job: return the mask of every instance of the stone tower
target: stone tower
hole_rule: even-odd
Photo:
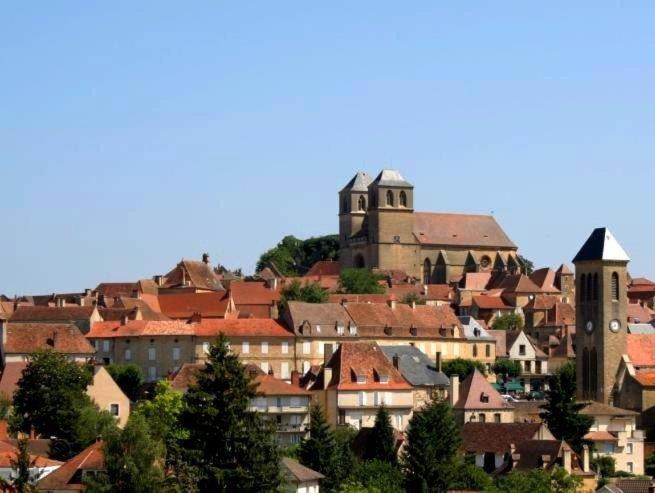
[[[354,260],[354,256],[349,246],[351,238],[362,230],[363,225],[369,205],[368,188],[372,180],[368,174],[360,171],[353,177],[339,193],[339,230],[340,262],[341,268],[346,268],[353,267]],[[361,259],[366,263],[366,252],[361,252]]]
[[[369,267],[392,266],[411,274],[417,270],[418,256],[417,240],[414,234],[414,195],[414,186],[406,181],[398,171],[392,170],[382,170],[368,188],[369,205],[368,222],[367,228],[370,247],[369,256]]]
[[[627,266],[629,259],[626,253],[607,228],[597,228],[592,233],[573,260],[576,274],[576,371],[578,400],[592,400],[611,405],[614,400],[613,392],[617,370],[622,356],[627,350]]]

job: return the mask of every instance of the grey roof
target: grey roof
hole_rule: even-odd
[[[627,326],[628,334],[639,334],[646,335],[655,334],[655,327],[648,323],[632,323]]]
[[[428,386],[445,387],[449,386],[449,378],[442,372],[437,371],[435,365],[430,358],[414,346],[404,345],[391,345],[389,346],[380,346],[389,360],[393,361],[394,355],[398,355],[399,361],[398,368],[403,377],[412,385],[417,386]]]
[[[467,339],[474,340],[486,340],[493,341],[494,337],[483,327],[479,323],[476,319],[470,316],[458,316],[459,319],[463,326],[464,330],[464,335]]]
[[[591,234],[573,260],[574,263],[582,261],[595,260],[620,261],[628,262],[630,260],[627,254],[609,230],[608,228],[596,228]]]
[[[295,483],[303,483],[305,482],[323,479],[325,476],[320,473],[301,464],[296,460],[286,457],[281,458],[282,472],[285,477]]]
[[[349,190],[357,192],[367,192],[369,186],[372,181],[372,178],[366,172],[358,171],[354,177],[346,184],[342,190]]]
[[[410,183],[405,180],[398,170],[391,170],[385,169],[380,172],[373,182],[375,184],[379,186],[389,186],[414,187]]]
[[[336,303],[309,303],[297,301],[289,301],[287,305],[287,318],[296,334],[301,334],[300,329],[304,322],[308,322],[311,327],[311,335],[333,335],[338,325],[346,327],[354,323],[343,305]]]

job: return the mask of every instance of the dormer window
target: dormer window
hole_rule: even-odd
[[[411,327],[410,328],[410,334],[415,337],[416,335],[417,337],[417,328],[413,326]]]
[[[337,325],[337,334],[340,335],[344,335],[345,331],[345,327],[342,325]]]
[[[353,324],[352,323],[349,327],[350,336],[351,335],[357,335],[357,326]]]
[[[489,401],[489,395],[483,392],[482,394],[481,392],[480,401],[483,403],[488,403]]]
[[[379,374],[379,382],[385,384],[389,383],[389,375],[387,374]]]
[[[356,377],[356,383],[361,384],[365,384],[366,382],[366,376],[363,374],[357,374]]]
[[[386,326],[385,325],[384,330],[385,335],[390,336],[392,335],[392,328],[388,326]]]
[[[321,332],[321,327],[320,325],[316,325],[316,332],[319,333]]]

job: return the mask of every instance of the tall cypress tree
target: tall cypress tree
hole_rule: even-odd
[[[265,422],[256,412],[250,411],[250,402],[256,395],[256,385],[251,381],[238,357],[229,350],[226,339],[222,334],[215,344],[211,346],[205,366],[196,373],[196,383],[191,385],[184,398],[185,408],[180,417],[181,424],[189,431],[189,437],[184,443],[190,465],[196,469],[200,476],[199,491],[204,492],[247,492],[276,491],[280,483],[279,452],[275,439],[275,432],[269,423]]]
[[[327,423],[320,404],[316,402],[312,404],[310,411],[310,437],[301,443],[299,454],[299,459],[300,463],[326,476],[326,480],[322,484],[321,489],[325,489],[329,491],[337,488],[338,477],[338,455],[337,444],[333,433],[330,429]]]
[[[447,468],[454,467],[457,452],[461,442],[460,434],[451,409],[448,403],[434,401],[414,414],[409,423],[406,433],[406,445],[402,457],[402,462],[406,477],[408,491],[426,492],[431,491],[441,491],[447,489],[448,485],[444,483],[444,478],[449,476]]]
[[[366,457],[367,461],[376,459],[388,463],[395,464],[397,461],[395,450],[395,444],[393,428],[388,410],[382,405],[376,413],[375,423],[371,433],[370,438],[367,444]]]

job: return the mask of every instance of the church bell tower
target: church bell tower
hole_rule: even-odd
[[[618,367],[622,356],[627,351],[627,266],[629,258],[624,250],[607,228],[597,228],[592,233],[573,260],[575,265],[576,331],[576,364],[577,396],[579,400],[591,400],[612,405],[614,400],[613,391]]]

